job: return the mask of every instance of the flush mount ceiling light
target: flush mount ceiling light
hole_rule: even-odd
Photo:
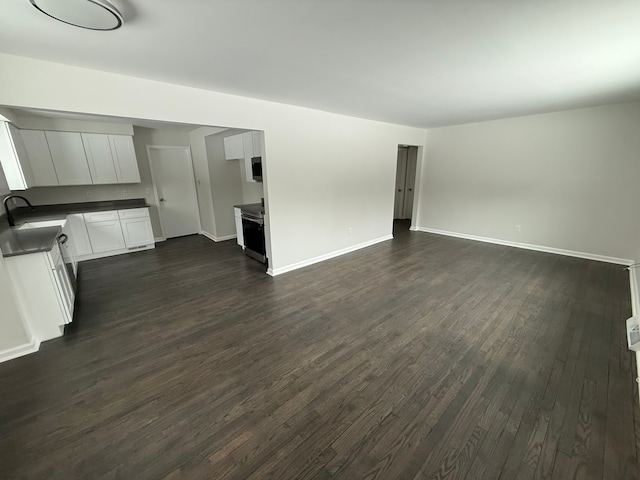
[[[107,31],[119,28],[123,24],[123,19],[121,14],[116,7],[107,0],[30,0],[31,4],[40,11],[48,16],[65,23],[86,29]]]

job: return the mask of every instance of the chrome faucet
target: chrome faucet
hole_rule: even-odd
[[[11,213],[8,205],[8,201],[13,198],[22,199],[29,206],[32,211],[36,208],[29,202],[29,200],[23,196],[10,194],[4,198],[3,203],[7,219],[9,226],[15,226],[14,218]]]

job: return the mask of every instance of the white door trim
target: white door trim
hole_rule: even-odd
[[[165,222],[160,204],[159,196],[157,190],[156,176],[151,158],[151,149],[162,150],[171,149],[186,150],[188,155],[188,165],[191,179],[193,183],[193,196],[197,210],[196,215],[197,219],[198,233],[202,231],[197,192],[197,185],[196,183],[191,152],[191,148],[187,146],[172,146],[150,145],[146,145],[147,155],[149,165],[152,179],[154,197],[161,225],[162,237],[166,238]]]

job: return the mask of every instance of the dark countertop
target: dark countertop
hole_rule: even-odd
[[[61,227],[55,227],[29,228],[22,230],[11,228],[6,229],[0,233],[0,247],[3,257],[8,257],[33,253],[50,251],[56,243],[57,239],[61,232]]]
[[[241,210],[257,216],[262,215],[264,215],[265,211],[264,208],[261,203],[255,203],[251,204],[248,204],[234,205],[234,208],[240,208]]]
[[[35,205],[33,211],[28,208],[30,207],[22,206],[11,209],[16,225],[33,221],[39,221],[65,218],[68,214],[99,212],[100,211],[119,210],[149,207],[144,198],[104,201],[88,202],[46,205]]]
[[[16,225],[32,222],[60,219],[64,219],[67,215],[77,213],[87,213],[103,211],[148,207],[146,201],[141,198],[135,199],[74,203],[50,205],[35,205],[33,210],[22,206],[11,210]],[[0,218],[0,248],[3,257],[7,257],[47,251],[52,249],[61,231],[60,227],[47,227],[29,228],[22,230],[10,227],[4,214]]]

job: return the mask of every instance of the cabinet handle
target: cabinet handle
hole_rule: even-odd
[[[160,202],[165,202],[165,199],[164,198],[160,198]]]

